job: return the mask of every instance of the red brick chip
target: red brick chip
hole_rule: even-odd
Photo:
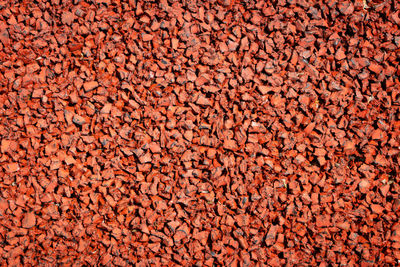
[[[153,0],[42,0],[34,1],[0,0],[0,266],[336,266],[395,266],[400,264],[400,3],[396,0],[242,0]]]

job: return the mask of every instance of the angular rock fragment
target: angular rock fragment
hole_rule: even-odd
[[[88,92],[93,90],[98,87],[98,82],[96,81],[88,81],[90,82],[85,82],[83,85],[85,91]]]
[[[86,122],[85,118],[79,115],[75,114],[72,119],[72,121],[76,124],[81,126],[86,123]]]
[[[28,212],[30,213],[26,213],[22,221],[22,227],[25,228],[29,229],[35,226],[36,224],[36,217],[34,213],[32,212]]]

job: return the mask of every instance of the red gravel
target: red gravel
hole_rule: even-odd
[[[72,265],[203,266],[306,265],[310,266],[395,265],[400,263],[400,152],[400,3],[395,0],[367,0],[365,10],[363,0],[341,1],[278,0],[274,1],[170,1],[53,0],[49,1],[0,1],[0,265],[5,266]]]

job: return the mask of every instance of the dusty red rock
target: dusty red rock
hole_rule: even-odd
[[[19,164],[15,162],[14,163],[10,163],[6,164],[4,168],[5,168],[5,171],[9,173],[13,173],[19,171],[20,169]]]
[[[79,115],[75,114],[76,115],[73,115],[72,121],[78,125],[82,125],[86,123],[86,122],[85,118]]]
[[[0,2],[0,215],[0,262],[8,266],[67,265],[170,266],[256,266],[264,264],[275,266],[397,265],[400,258],[399,194],[400,112],[399,75],[400,22],[398,1],[367,1],[368,9],[362,1],[212,1],[102,1],[36,1],[32,4],[7,1]]]
[[[22,221],[22,227],[28,229],[34,227],[36,224],[36,218],[34,214],[35,213],[30,212],[28,213],[26,213]]]
[[[90,82],[85,82],[83,85],[84,89],[86,92],[91,91],[98,87],[98,82],[96,81],[88,81]]]

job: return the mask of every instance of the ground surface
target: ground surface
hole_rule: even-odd
[[[399,197],[400,105],[400,5],[398,1],[307,1],[303,0],[249,1],[65,1],[0,1],[0,264],[5,265],[138,265],[228,266],[281,265],[396,265],[400,259],[400,201]]]

